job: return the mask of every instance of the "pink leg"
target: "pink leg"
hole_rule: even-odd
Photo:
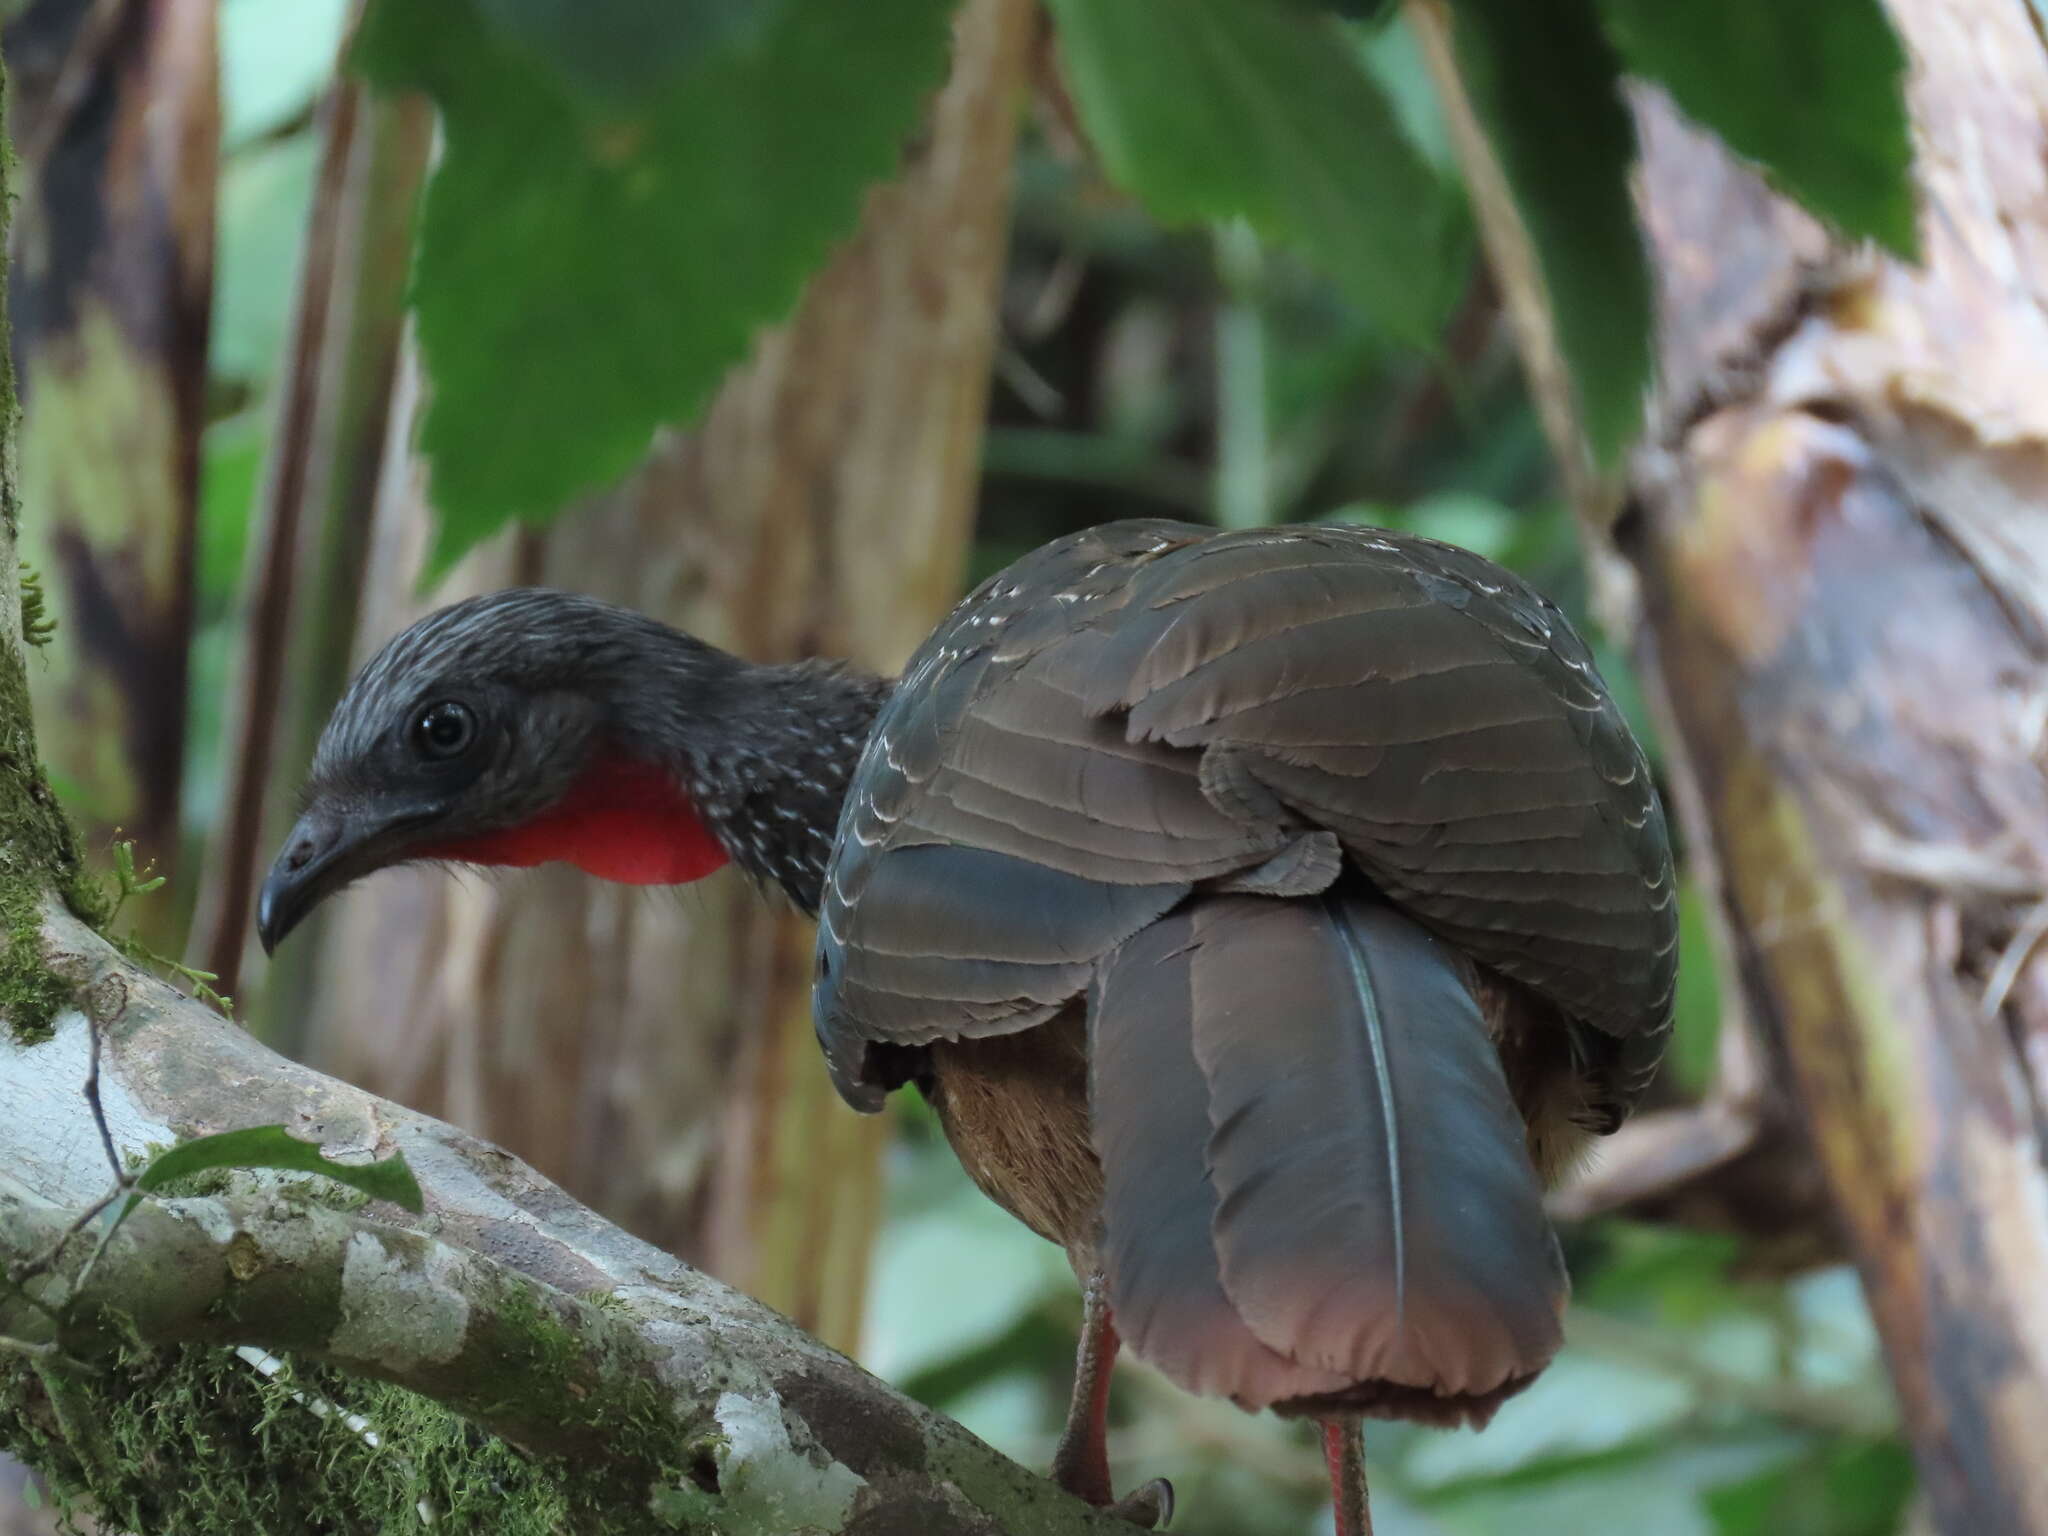
[[[1054,1456],[1052,1473],[1059,1485],[1090,1504],[1103,1507],[1114,1501],[1106,1450],[1107,1412],[1111,1379],[1120,1344],[1106,1296],[1106,1283],[1098,1272],[1084,1284],[1084,1315],[1069,1413]]]
[[[1154,1530],[1170,1521],[1174,1500],[1171,1487],[1164,1479],[1152,1479],[1119,1501],[1114,1498],[1106,1449],[1107,1413],[1112,1374],[1120,1343],[1108,1302],[1104,1277],[1098,1271],[1084,1285],[1084,1317],[1068,1418],[1055,1452],[1052,1471],[1054,1480],[1070,1493],[1137,1526]]]
[[[1332,1417],[1321,1421],[1322,1445],[1331,1484],[1337,1536],[1372,1536],[1372,1525],[1367,1495],[1361,1420],[1355,1417]]]

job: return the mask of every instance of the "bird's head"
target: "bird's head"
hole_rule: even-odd
[[[636,883],[677,883],[709,873],[727,858],[699,816],[684,783],[692,725],[714,718],[730,657],[629,610],[563,592],[529,588],[492,593],[431,613],[391,640],[353,679],[321,736],[298,818],[270,871],[258,902],[258,934],[270,950],[329,894],[376,870],[408,861],[438,859],[489,865],[528,865],[564,859],[606,878]]]

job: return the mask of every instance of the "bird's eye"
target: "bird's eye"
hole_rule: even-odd
[[[433,759],[450,759],[458,756],[468,749],[476,734],[475,718],[467,706],[452,700],[429,705],[416,717],[411,730],[412,742],[421,755]]]

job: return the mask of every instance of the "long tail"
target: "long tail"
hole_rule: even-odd
[[[1379,1413],[1454,1422],[1480,1419],[1542,1369],[1557,1349],[1567,1284],[1518,1116],[1462,957],[1388,906],[1364,896],[1300,899],[1218,896],[1200,899],[1143,932],[1104,963],[1091,1007],[1091,1106],[1105,1181],[1103,1255],[1118,1326],[1133,1349],[1191,1389],[1289,1410]]]

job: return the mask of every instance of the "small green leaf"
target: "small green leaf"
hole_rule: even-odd
[[[361,25],[353,61],[379,87],[425,90],[441,109],[445,150],[425,195],[412,292],[431,395],[419,431],[439,518],[432,573],[514,517],[544,522],[576,493],[611,480],[636,463],[658,427],[686,422],[764,326],[786,317],[811,273],[856,223],[865,187],[892,172],[947,64],[951,0],[778,0],[753,27],[750,9],[721,4],[722,29],[700,5],[651,7],[669,41],[645,47],[663,68],[630,92],[592,92],[593,61],[539,46],[550,12],[537,0],[494,0],[488,16],[475,0],[373,0]]]
[[[418,1215],[423,1209],[423,1195],[402,1154],[367,1164],[346,1164],[326,1159],[318,1145],[292,1137],[281,1124],[213,1134],[184,1142],[156,1156],[135,1179],[136,1189],[151,1193],[178,1179],[214,1169],[269,1169],[317,1174],[375,1198],[396,1204]]]
[[[1263,236],[1308,258],[1389,333],[1426,345],[1436,336],[1458,277],[1447,236],[1449,201],[1445,188],[1411,142],[1367,68],[1359,38],[1338,21],[1271,0],[1052,0],[1066,73],[1092,142],[1110,176],[1169,224],[1243,217]]]
[[[1769,172],[1786,191],[1851,237],[1871,237],[1908,260],[1916,253],[1916,221],[1910,126],[1903,94],[1907,58],[1880,0],[1722,0],[1710,5],[1657,0],[1598,0],[1607,29],[1630,72],[1661,82],[1684,111]]]
[[[1627,177],[1636,151],[1632,121],[1619,93],[1620,66],[1588,0],[1460,0],[1453,11],[1460,71],[1507,175],[1540,262],[1554,314],[1559,344],[1572,373],[1584,432],[1597,463],[1612,465],[1639,426],[1651,362],[1651,289],[1645,254],[1636,228]]]

